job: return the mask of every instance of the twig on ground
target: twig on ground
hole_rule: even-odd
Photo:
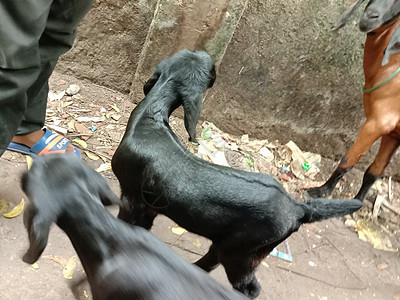
[[[168,246],[173,246],[187,252],[200,256],[201,256],[205,255],[188,249],[182,247],[178,245],[173,244],[180,238],[178,238],[174,243],[170,243],[166,242],[166,244],[170,245]]]
[[[343,257],[343,261],[347,268],[353,276],[357,278],[360,282],[363,282],[361,278],[355,274],[348,264],[346,260],[344,255],[329,238],[325,237],[325,238],[338,253]]]
[[[295,271],[285,267],[280,266],[276,266],[276,268],[278,268],[294,274],[297,275],[313,280],[330,286],[337,288],[353,290],[363,290],[367,289],[368,286],[366,285],[362,287],[349,287],[333,284],[329,282],[321,280],[322,279],[315,278],[311,276]]]
[[[387,200],[383,200],[382,205],[383,203],[383,207],[384,206],[393,212],[399,215],[400,215],[400,210],[391,205]]]
[[[94,134],[87,133],[85,134],[68,134],[68,136],[73,137],[88,136],[93,136]]]
[[[382,204],[385,199],[386,196],[384,195],[379,195],[378,193],[378,197],[377,195],[373,208],[372,215],[373,219],[377,219],[380,209]]]
[[[74,145],[76,146],[80,149],[84,151],[87,151],[92,153],[98,156],[106,163],[110,161],[111,161],[112,157],[105,154],[101,154],[91,149],[82,147],[80,145],[76,144]]]
[[[119,92],[110,88],[100,85],[93,83],[91,83],[91,84],[100,88],[103,89],[110,91],[114,93],[119,93]]]

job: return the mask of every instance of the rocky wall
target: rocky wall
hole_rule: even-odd
[[[58,67],[59,71],[68,73],[126,93],[130,92],[132,101],[137,102],[143,98],[141,87],[160,60],[183,48],[194,49],[201,48],[207,50],[213,57],[217,65],[218,77],[215,85],[206,95],[202,117],[212,122],[225,131],[239,135],[247,132],[250,137],[273,140],[277,139],[284,143],[293,140],[302,150],[315,152],[336,160],[343,156],[356,138],[359,129],[365,119],[362,102],[362,89],[363,81],[362,64],[363,46],[365,35],[358,30],[357,21],[362,9],[354,16],[346,27],[337,32],[330,31],[340,15],[354,0],[287,0],[283,1],[263,0],[218,0],[212,1],[190,0],[96,0],[91,11],[79,27],[79,34],[73,50],[63,56]],[[399,159],[397,154],[388,173],[399,175]],[[376,144],[371,152],[362,161],[361,167],[366,168],[378,148]]]

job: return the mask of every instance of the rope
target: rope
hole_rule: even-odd
[[[374,87],[373,87],[369,89],[365,89],[365,87],[364,85],[363,91],[364,93],[368,93],[373,91],[377,89],[386,83],[390,80],[396,75],[400,72],[400,66],[397,70],[386,79]]]

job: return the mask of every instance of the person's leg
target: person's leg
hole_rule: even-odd
[[[52,0],[39,0],[37,1],[1,1],[0,4],[0,117],[0,156],[3,154],[15,133],[23,118],[28,105],[27,91],[32,84],[36,81],[40,73],[40,55],[38,42],[45,28]]]
[[[27,110],[24,116],[24,119],[18,129],[16,135],[19,136],[35,132],[43,127],[45,119],[45,114],[47,103],[47,98],[49,90],[48,84],[48,80],[52,73],[57,63],[60,56],[70,50],[74,42],[76,35],[77,27],[79,23],[89,10],[93,0],[81,0],[77,1],[71,0],[67,1],[63,0],[54,0],[51,6],[46,26],[43,33],[40,38],[39,42],[40,60],[40,73],[34,84],[27,90],[28,104]]]
[[[41,129],[44,124],[47,103],[48,87],[48,79],[53,71],[60,55],[66,52],[71,48],[75,38],[77,25],[87,13],[93,1],[93,0],[68,1],[62,0],[51,1],[47,9],[46,22],[41,26],[42,30],[35,34],[36,43],[35,43],[35,74],[37,74],[34,81],[32,81],[33,75],[30,79],[28,84],[20,88],[18,94],[11,92],[11,96],[15,101],[3,101],[0,94],[0,106],[6,107],[16,103],[24,103],[17,109],[13,109],[19,114],[19,118],[13,118],[13,127],[9,129],[7,135],[0,135],[0,156],[4,151],[4,146],[11,133],[15,134],[13,141],[30,147],[40,139],[44,133]],[[32,12],[25,6],[22,8],[17,5],[4,5],[4,13],[0,12],[0,16],[12,10],[18,12],[13,20],[20,20],[22,15]],[[3,123],[9,124],[11,118],[6,118],[6,115],[0,115],[0,126],[3,119]],[[27,25],[25,35],[29,36],[29,25]],[[73,147],[69,143],[69,151],[74,151]],[[38,10],[43,11],[43,7],[41,8],[34,6]],[[39,2],[43,6],[45,1],[36,1]],[[28,66],[30,59],[26,59]],[[18,129],[14,129],[17,122]],[[24,63],[21,68],[24,72]],[[23,113],[21,121],[21,112]]]

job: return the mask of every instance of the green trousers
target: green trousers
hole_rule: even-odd
[[[0,157],[4,152],[14,135],[24,135],[43,128],[46,112],[48,89],[48,80],[60,56],[72,47],[76,34],[77,25],[88,12],[93,0],[36,0],[30,1],[0,0]]]

